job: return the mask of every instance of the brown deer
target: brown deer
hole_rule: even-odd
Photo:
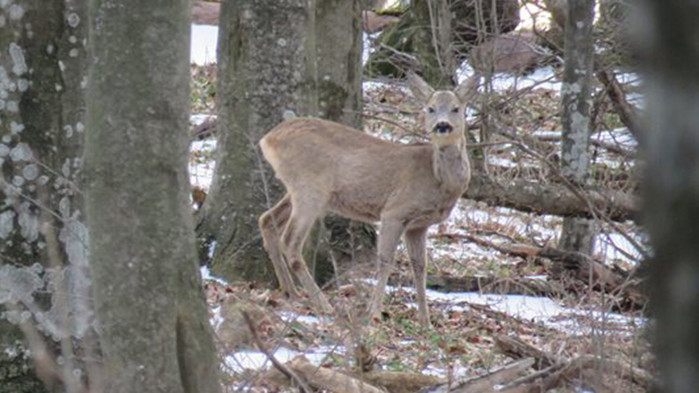
[[[337,123],[315,118],[297,118],[282,122],[261,139],[260,144],[264,156],[273,168],[277,177],[286,187],[287,193],[276,205],[261,216],[259,222],[265,248],[271,259],[282,290],[292,296],[298,296],[290,270],[294,273],[315,304],[325,312],[332,312],[332,307],[314,281],[302,257],[303,244],[315,221],[328,211],[355,220],[372,223],[380,222],[378,245],[378,280],[368,307],[369,317],[380,314],[385,289],[393,264],[394,253],[402,234],[412,264],[421,324],[430,325],[425,292],[426,232],[429,227],[446,219],[469,183],[470,168],[466,147],[464,110],[467,102],[475,90],[477,79],[473,78],[452,91],[435,91],[417,75],[409,74],[408,84],[414,95],[424,103],[424,125],[432,143],[405,145],[382,140]]]

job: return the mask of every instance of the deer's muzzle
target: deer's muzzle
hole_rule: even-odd
[[[453,129],[452,125],[446,122],[439,122],[434,126],[433,131],[433,132],[440,133],[448,133],[452,131]]]

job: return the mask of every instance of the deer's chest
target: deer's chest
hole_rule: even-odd
[[[408,225],[408,228],[412,228],[427,227],[441,222],[447,219],[461,194],[459,193],[451,193],[451,195],[445,196],[443,202],[427,207],[416,209],[414,214]]]

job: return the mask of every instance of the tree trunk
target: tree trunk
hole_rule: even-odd
[[[315,28],[317,39],[317,78],[319,117],[338,122],[359,130],[362,128],[362,70],[361,66],[362,42],[361,5],[359,0],[318,0],[316,5]],[[371,225],[354,222],[342,217],[331,215],[325,218],[323,225],[317,225],[311,233],[304,256],[313,269],[316,280],[322,285],[333,277],[334,269],[332,258],[340,264],[353,264],[358,253],[373,253],[375,249],[375,230]]]
[[[696,70],[699,65],[699,48],[697,44],[699,29],[696,18],[699,13],[699,3],[678,1],[662,2],[646,1],[643,16],[647,18],[637,25],[639,29],[635,33],[646,46],[643,57],[651,67],[645,81],[650,90],[647,105],[649,116],[648,129],[644,139],[647,143],[643,145],[649,165],[645,166],[647,180],[645,189],[647,198],[644,211],[654,251],[650,277],[652,281],[651,309],[658,322],[652,329],[660,372],[663,378],[662,392],[694,392],[699,384],[699,341],[696,336],[699,323],[699,294],[697,283],[699,279],[699,246],[696,229],[699,218],[699,113],[699,75]]]
[[[323,118],[341,123],[361,130],[362,122],[362,68],[361,64],[362,46],[361,0],[316,0],[315,33],[318,38],[316,44],[317,53],[319,116]]]
[[[189,1],[91,1],[91,45],[93,56],[87,93],[87,130],[85,149],[87,219],[90,230],[89,248],[94,281],[94,294],[103,350],[106,392],[220,392],[218,365],[196,261],[187,171],[188,153],[189,75]]]
[[[216,169],[210,191],[199,217],[197,231],[200,239],[214,238],[216,243],[211,264],[213,272],[230,280],[255,280],[274,281],[274,273],[263,248],[258,226],[259,215],[275,204],[283,195],[283,189],[275,179],[273,172],[260,153],[257,143],[264,134],[288,116],[317,115],[314,13],[309,13],[308,1],[294,0],[272,2],[223,0],[221,11],[221,19],[219,32],[217,106],[219,113]]]
[[[563,108],[563,137],[561,161],[561,173],[576,184],[584,184],[588,176],[589,159],[588,154],[588,144],[590,132],[590,86],[593,62],[593,40],[592,33],[594,9],[594,0],[568,2],[568,14],[565,27],[565,59],[562,94]],[[593,221],[579,218],[565,217],[558,247],[591,255],[594,246],[595,226]]]
[[[212,263],[213,271],[229,279],[253,279],[269,281],[274,279],[259,236],[257,218],[281,197],[283,190],[257,149],[257,142],[270,129],[285,118],[285,114],[298,116],[313,115],[340,122],[361,129],[361,10],[359,1],[320,0],[309,5],[303,2],[278,4],[238,3],[223,6],[222,17],[229,21],[221,31],[219,59],[219,142],[220,150],[215,177],[199,226],[200,237],[214,236],[217,244]],[[340,253],[351,253],[351,238],[368,232],[351,230],[348,221],[337,217],[326,219],[327,237],[321,227],[312,233],[307,253],[309,264],[314,263],[321,282],[329,279],[333,271],[328,246]],[[268,23],[286,28],[268,29]],[[244,97],[259,97],[258,101],[252,102]],[[224,217],[237,217],[232,223]],[[237,188],[235,184],[245,184],[250,186]],[[261,70],[276,78],[268,78]],[[285,23],[290,16],[293,23]],[[259,34],[245,34],[256,30]],[[241,18],[246,12],[251,16]]]
[[[85,72],[86,3],[79,1],[38,3],[34,1],[16,0],[0,8],[0,49],[0,165],[0,270],[5,266],[25,267],[24,272],[36,276],[38,280],[46,279],[29,272],[29,267],[38,262],[45,267],[64,268],[71,273],[87,278],[86,231],[83,221],[83,203],[80,191],[80,178],[82,174],[83,110],[83,85]],[[43,390],[24,354],[25,347],[16,342],[21,336],[16,328],[3,320],[0,324],[0,391],[22,392]],[[54,306],[48,295],[37,300],[42,312]],[[57,246],[53,259],[49,261],[47,244]],[[87,308],[80,318],[89,319]],[[82,285],[77,291],[86,292],[88,287]],[[59,330],[67,329],[66,325],[58,325]]]

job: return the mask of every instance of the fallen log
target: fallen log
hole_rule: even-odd
[[[493,205],[507,207],[526,212],[564,216],[593,218],[588,204],[579,198],[563,185],[554,183],[542,184],[531,181],[518,179],[505,182],[496,181],[481,173],[474,173],[468,188],[462,197]],[[612,220],[616,221],[635,220],[638,212],[639,202],[637,197],[623,192],[607,190],[586,190],[586,196],[592,205],[605,214]]]

